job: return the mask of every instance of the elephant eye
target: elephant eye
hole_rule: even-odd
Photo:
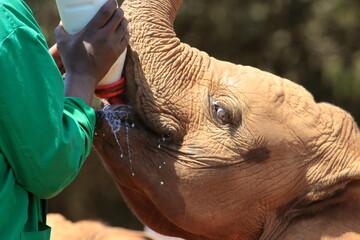
[[[213,121],[217,123],[217,124],[226,125],[232,129],[236,129],[237,128],[241,125],[242,119],[242,114],[240,108],[230,99],[223,99],[221,102],[217,100],[212,97],[210,97],[210,113]]]
[[[218,121],[222,124],[228,124],[230,122],[230,118],[229,114],[226,110],[221,107],[217,105],[214,105],[214,109],[216,113],[216,117]]]

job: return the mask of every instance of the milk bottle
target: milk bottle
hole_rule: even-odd
[[[102,6],[107,0],[56,0],[56,2],[62,23],[65,30],[70,34],[72,34],[81,31],[95,15]],[[120,84],[124,85],[124,79],[120,79],[122,72],[124,64],[126,53],[126,49],[120,56],[110,69],[109,71],[99,83],[97,88],[98,92],[100,91],[99,97],[106,98],[112,97],[115,95],[119,94]],[[111,87],[112,91],[108,91]],[[122,92],[124,89],[122,85]]]

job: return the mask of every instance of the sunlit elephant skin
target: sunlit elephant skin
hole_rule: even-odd
[[[351,116],[343,110],[326,103],[316,103],[310,93],[300,86],[287,80],[248,66],[243,66],[217,60],[181,42],[173,31],[173,22],[181,4],[180,0],[130,0],[124,2],[123,8],[131,25],[131,37],[125,70],[127,82],[127,103],[132,107],[122,106],[113,111],[98,111],[96,134],[94,144],[129,205],[143,223],[160,233],[190,240],[231,240],[254,239],[268,240],[295,239],[360,239],[360,211],[359,166],[360,156],[359,130]],[[122,127],[116,130],[116,139],[106,119],[113,120],[109,113],[122,119]]]
[[[51,236],[50,240],[151,240],[150,238],[146,237],[145,233],[139,231],[135,231],[121,228],[117,227],[113,227],[107,226],[101,222],[86,220],[81,221],[77,222],[72,222],[68,220],[63,216],[59,214],[48,214],[47,219],[48,224],[50,224],[52,228],[51,231]]]

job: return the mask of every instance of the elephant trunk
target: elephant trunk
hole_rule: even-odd
[[[161,26],[161,25],[170,30],[171,29],[177,13],[182,3],[182,0],[143,0],[145,1],[137,0],[125,0],[123,4],[122,3],[122,8],[125,10],[127,19],[134,23],[137,22],[152,22],[152,24]]]
[[[126,17],[129,22],[131,36],[129,44],[130,46],[125,67],[124,73],[127,80],[128,97],[128,101],[144,121],[157,126],[152,126],[152,128],[162,128],[161,124],[167,120],[167,124],[172,121],[181,122],[181,114],[178,107],[176,112],[170,106],[175,106],[185,99],[187,90],[195,83],[197,79],[201,79],[207,65],[210,59],[208,55],[181,42],[176,36],[173,26],[173,22],[182,2],[181,0],[125,0],[122,6]],[[173,126],[173,130],[181,131],[179,124],[169,124]]]
[[[176,36],[173,27],[173,22],[182,1],[178,0],[171,1],[169,0],[128,0],[123,3],[122,7],[125,11],[125,15],[130,24],[131,38],[129,43],[131,50],[127,58],[131,58],[132,66],[125,70],[132,70],[134,68],[130,73],[130,78],[135,77],[135,79],[141,86],[139,87],[145,88],[143,82],[145,82],[152,88],[163,86],[167,81],[167,85],[176,84],[175,79],[179,79],[175,75],[178,67],[181,62],[189,61],[187,58],[184,47]],[[129,75],[129,71],[124,73]]]

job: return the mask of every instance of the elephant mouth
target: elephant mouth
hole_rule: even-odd
[[[156,120],[159,113],[152,112],[147,114],[142,111],[143,107],[139,102],[140,97],[128,97],[131,96],[137,96],[144,84],[141,82],[140,77],[135,77],[131,71],[125,76],[126,80],[126,93],[121,95],[121,100],[125,103],[123,104],[115,103],[109,104],[108,101],[102,101],[108,104],[101,110],[95,110],[96,114],[96,127],[98,132],[106,131],[107,133],[110,129],[113,133],[121,129],[125,129],[130,126],[135,130],[140,131],[142,136],[146,136],[147,139],[159,139],[159,137],[169,139],[173,139],[169,137],[175,134],[168,133],[173,129],[168,130],[166,127],[160,126],[159,128],[159,121]],[[125,128],[121,128],[121,125],[125,125]]]
[[[105,106],[102,110],[96,110],[96,118],[98,122],[101,118],[103,120],[107,120],[107,121],[111,128],[115,129],[121,125],[122,123],[133,124],[134,122],[134,112],[131,106],[130,105],[122,104],[111,104],[113,105],[109,105]]]
[[[144,131],[148,133],[157,134],[143,122],[141,118],[136,112],[131,105],[125,104],[111,104],[106,106],[101,110],[95,110],[96,116],[96,125],[98,130],[103,128],[103,131],[107,131],[104,129],[109,129],[114,133],[118,132],[122,127],[122,126],[129,127]]]

